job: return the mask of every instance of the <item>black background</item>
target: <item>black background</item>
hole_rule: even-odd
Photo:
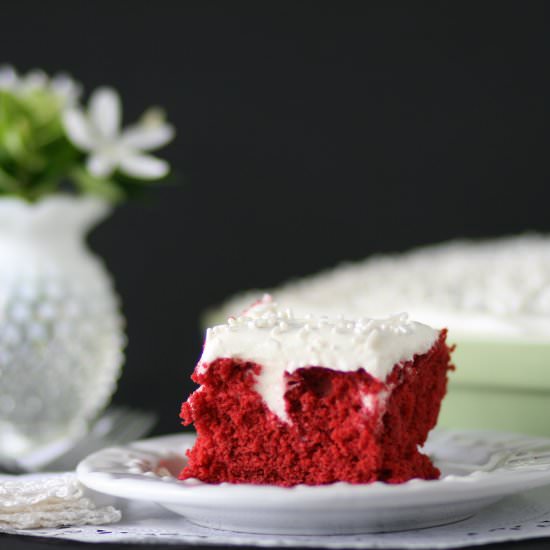
[[[456,237],[482,237],[529,230],[550,231],[547,139],[548,35],[543,1],[489,2],[215,2],[121,1],[103,2],[1,2],[0,58],[22,69],[68,70],[90,90],[105,83],[115,86],[123,97],[126,121],[132,121],[149,105],[162,104],[179,132],[176,140],[162,154],[172,162],[176,182],[158,187],[146,200],[125,205],[91,235],[90,242],[114,275],[128,321],[127,361],[115,401],[160,412],[159,433],[179,430],[178,407],[192,386],[188,378],[201,351],[200,313],[240,289],[269,286],[350,259]]]

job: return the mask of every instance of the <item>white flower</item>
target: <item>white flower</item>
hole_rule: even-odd
[[[121,109],[120,98],[117,92],[110,88],[100,88],[91,95],[87,112],[73,107],[64,113],[63,122],[68,137],[75,146],[89,154],[86,165],[89,172],[96,177],[108,177],[117,169],[129,176],[141,179],[157,179],[165,176],[169,170],[169,164],[165,161],[143,153],[161,147],[169,142],[174,136],[174,128],[165,122],[162,113],[157,110],[150,110],[145,113],[138,123],[121,130]]]
[[[14,90],[18,82],[18,78],[17,74],[15,70],[12,66],[6,65],[2,65],[0,68],[0,90],[9,91]]]
[[[39,69],[33,69],[26,74],[19,76],[14,68],[9,65],[2,65],[0,68],[0,90],[8,91],[17,94],[21,95],[41,89],[55,94],[61,101],[62,106],[73,105],[78,99],[81,94],[82,86],[65,73],[60,73],[51,78],[43,71]]]
[[[82,93],[82,85],[73,79],[66,73],[58,73],[50,79],[49,84],[50,88],[56,95],[64,100],[64,106],[70,106],[75,105]]]
[[[40,69],[33,69],[25,75],[18,76],[18,81],[14,91],[25,94],[24,93],[47,89],[49,84],[49,79],[47,74]]]

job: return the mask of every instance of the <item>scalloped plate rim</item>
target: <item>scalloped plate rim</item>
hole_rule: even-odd
[[[215,485],[195,480],[178,481],[174,478],[161,480],[157,477],[148,477],[143,474],[107,471],[95,464],[104,456],[106,451],[116,450],[124,452],[128,451],[149,454],[153,460],[158,458],[150,451],[152,446],[160,445],[165,450],[175,451],[175,446],[187,448],[195,439],[195,434],[189,433],[167,435],[141,440],[125,446],[107,448],[88,456],[77,467],[78,477],[86,485],[95,483],[90,480],[103,478],[115,481],[134,481],[157,485],[161,482],[163,486],[176,485],[194,493],[198,491],[219,492],[219,488],[239,494],[243,491],[253,491],[264,494],[267,489],[270,493],[293,494],[312,492],[317,496],[322,493],[354,492],[378,496],[389,493],[400,493],[408,491],[430,490],[443,484],[454,486],[482,482],[491,484],[492,479],[500,485],[507,477],[515,485],[521,480],[533,479],[535,486],[550,484],[550,465],[546,468],[536,468],[521,470],[511,470],[501,469],[494,471],[482,471],[476,470],[467,475],[448,475],[436,480],[413,479],[401,484],[389,484],[381,482],[366,484],[353,484],[342,482],[322,486],[299,485],[288,487],[272,485],[239,484],[223,483]],[[517,439],[550,444],[550,438],[535,437],[512,433],[462,430],[440,430],[436,433],[465,433],[469,435],[475,434],[479,437],[491,437]],[[123,464],[117,466],[124,468]],[[495,476],[499,476],[498,482]]]

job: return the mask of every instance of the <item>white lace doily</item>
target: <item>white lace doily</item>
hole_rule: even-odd
[[[93,498],[92,494],[81,485],[74,474],[63,474],[65,475],[8,477],[4,476],[0,478],[0,532],[11,532],[15,530],[23,530],[39,528],[54,528],[70,526],[95,525],[109,524],[120,520],[121,516],[120,512],[111,506],[97,506],[96,501],[102,497]]]
[[[456,547],[550,536],[550,487],[544,487],[510,497],[466,520],[450,525],[433,528],[392,533],[340,536],[283,536],[244,534],[215,530],[198,526],[153,504],[125,501],[121,503],[122,521],[111,525],[86,525],[61,528],[45,528],[16,530],[2,526],[0,531],[40,537],[89,542],[118,542],[158,544],[196,543],[219,545],[232,545],[340,548],[413,548],[420,549]],[[28,502],[25,498],[33,498],[31,492],[20,502]],[[69,497],[62,492],[57,497],[63,499]],[[95,498],[97,512],[101,503]],[[114,518],[115,511],[104,516]],[[79,493],[76,489],[70,498]]]

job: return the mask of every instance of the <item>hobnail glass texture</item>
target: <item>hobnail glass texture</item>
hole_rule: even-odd
[[[110,277],[101,260],[91,253],[85,242],[86,232],[109,213],[109,207],[101,201],[89,198],[55,196],[33,204],[14,199],[0,199],[0,456],[16,457],[64,437],[82,435],[88,422],[106,405],[114,391],[123,361],[124,328],[117,297]]]

